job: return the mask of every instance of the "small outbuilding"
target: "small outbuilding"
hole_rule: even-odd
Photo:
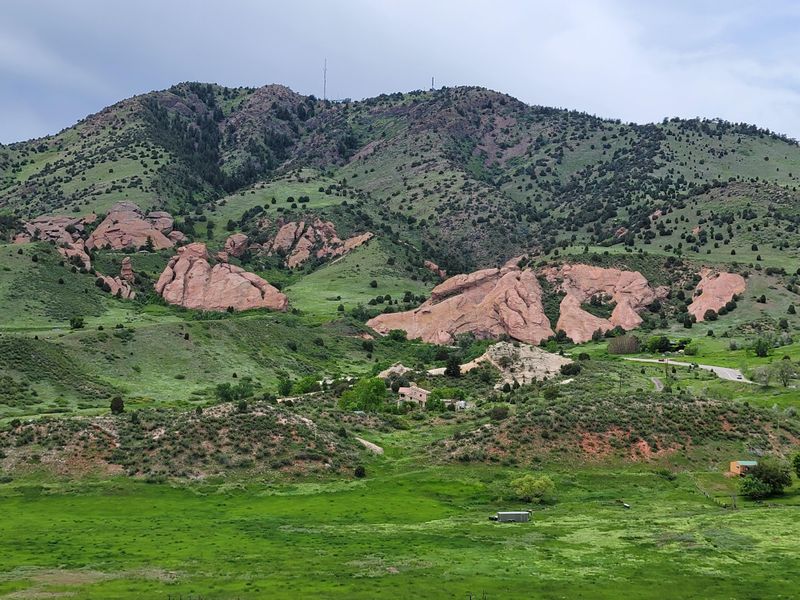
[[[490,520],[501,522],[528,522],[530,519],[531,511],[498,511],[494,516],[490,517]]]
[[[730,462],[730,473],[734,475],[742,476],[746,475],[749,470],[758,465],[758,461],[744,461],[738,460]]]

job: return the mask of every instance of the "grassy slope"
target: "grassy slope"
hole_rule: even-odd
[[[388,294],[395,298],[401,299],[407,290],[416,295],[427,295],[432,287],[432,282],[413,280],[402,271],[388,264],[388,260],[393,254],[391,244],[380,240],[376,240],[323,267],[290,286],[286,291],[292,305],[317,317],[328,319],[336,315],[339,304],[343,304],[346,310],[350,310],[360,304],[366,305],[369,300],[380,295],[384,296]],[[370,284],[373,280],[377,282],[377,287],[373,288]]]

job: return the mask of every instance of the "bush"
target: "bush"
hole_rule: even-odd
[[[364,466],[363,465],[359,465],[355,467],[354,472],[354,476],[357,478],[364,478],[366,475],[366,470]]]
[[[786,487],[790,486],[792,482],[791,477],[791,471],[789,465],[784,462],[771,457],[764,457],[758,464],[750,469],[748,473],[748,477],[752,477],[764,483],[769,489],[769,495],[774,495],[782,493]]]
[[[74,316],[69,319],[70,329],[81,329],[85,326],[85,321],[83,317],[79,316]]]
[[[115,396],[111,401],[110,405],[110,409],[113,414],[120,414],[124,412],[124,402],[121,396]]]
[[[760,499],[768,497],[771,493],[771,487],[765,482],[751,475],[747,475],[741,479],[739,485],[739,493],[743,496],[753,499]]]
[[[489,413],[490,418],[495,421],[500,421],[505,419],[508,417],[509,411],[508,407],[502,405],[500,406],[496,406],[491,409]]]
[[[387,336],[390,340],[395,341],[405,341],[407,338],[407,334],[405,330],[399,329],[393,329],[388,332]]]
[[[568,363],[570,364],[565,364],[560,367],[560,371],[562,375],[569,376],[575,375],[579,374],[581,370],[581,366],[577,363]]]
[[[531,474],[527,474],[511,481],[511,487],[516,498],[528,502],[539,504],[553,501],[555,490],[555,485],[551,478],[545,475],[540,477],[535,477]]]
[[[549,386],[543,389],[542,395],[545,400],[551,402],[559,397],[559,390],[554,386]]]
[[[755,354],[759,357],[766,357],[769,353],[771,349],[771,344],[769,340],[763,337],[758,337],[753,343],[751,348]]]

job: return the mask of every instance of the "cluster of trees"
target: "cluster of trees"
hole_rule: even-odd
[[[787,355],[782,359],[771,364],[755,368],[752,373],[753,379],[765,386],[769,386],[773,379],[777,379],[781,383],[783,387],[788,387],[792,380],[798,376],[798,368]]]
[[[800,453],[793,457],[791,466],[786,462],[777,459],[773,457],[766,457],[760,460],[756,466],[752,467],[740,482],[740,493],[744,496],[754,499],[761,499],[780,494],[792,484],[792,468],[800,478]]]

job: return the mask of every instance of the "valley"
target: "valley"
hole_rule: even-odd
[[[274,85],[254,89],[184,83],[119,102],[50,137],[0,147],[0,501],[0,598],[237,597],[617,598],[622,584],[628,597],[789,598],[796,595],[800,446],[800,201],[800,147],[789,138],[744,123],[672,119],[641,126],[523,102],[476,86],[390,94],[355,102],[330,102]],[[759,478],[730,472],[732,461],[774,462],[789,478],[774,489],[746,487]],[[529,523],[494,523],[487,518],[501,510],[531,510]],[[518,481],[533,478],[533,492]]]

